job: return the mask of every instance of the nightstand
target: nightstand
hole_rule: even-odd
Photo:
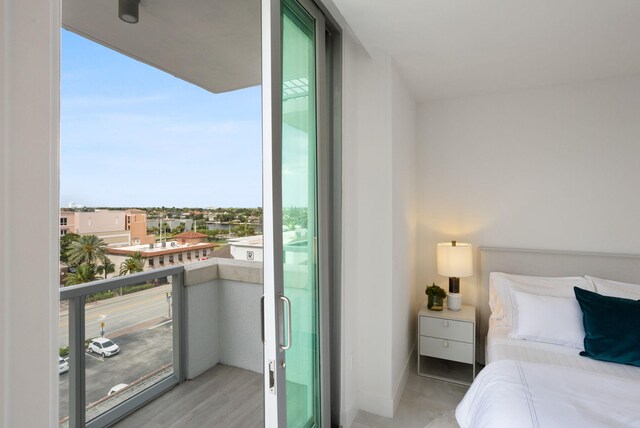
[[[418,317],[418,375],[470,386],[476,375],[475,361],[475,340],[476,320],[475,307],[463,305],[460,311],[451,311],[445,308],[441,311],[429,311],[426,304],[421,307]]]

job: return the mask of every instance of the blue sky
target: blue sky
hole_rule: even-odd
[[[251,207],[261,206],[261,120],[260,87],[255,87],[223,94],[214,94],[62,29],[61,182],[61,203],[63,207],[73,202],[88,206]]]

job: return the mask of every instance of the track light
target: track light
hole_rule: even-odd
[[[139,21],[139,4],[140,0],[119,0],[119,7],[118,14],[120,19],[127,23],[134,24]]]

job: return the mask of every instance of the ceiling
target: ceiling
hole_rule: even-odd
[[[640,73],[640,0],[634,0],[341,0],[332,0],[366,50],[379,49],[389,53],[418,101],[501,92]]]
[[[640,0],[326,0],[336,6],[350,28],[367,50],[383,50],[392,57],[417,101],[502,92],[640,73]],[[132,25],[122,22],[117,15],[117,0],[63,0],[63,23],[66,28],[216,93],[260,84],[260,0],[140,0],[140,23]]]
[[[140,0],[139,23],[127,24],[118,18],[118,0],[62,0],[62,18],[64,27],[127,55],[216,93],[229,91],[259,84],[261,75],[260,63],[261,51],[260,0]]]

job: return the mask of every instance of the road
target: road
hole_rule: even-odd
[[[86,391],[86,401],[87,405],[105,397],[110,389],[114,386],[121,383],[130,384],[144,376],[149,374],[163,366],[171,363],[173,359],[172,348],[172,321],[166,319],[166,315],[146,324],[139,324],[137,329],[123,334],[113,341],[120,346],[120,352],[112,357],[103,358],[95,354],[85,353]],[[62,373],[60,377],[60,420],[69,414],[69,387],[68,382],[70,373]]]
[[[171,284],[166,284],[151,289],[86,304],[85,309],[85,335],[87,339],[100,336],[100,322],[105,321],[105,337],[116,337],[136,324],[144,323],[162,316],[168,316],[168,305],[166,297],[166,293],[171,291]],[[69,319],[67,310],[62,309],[60,315],[60,347],[68,346],[68,328]]]

